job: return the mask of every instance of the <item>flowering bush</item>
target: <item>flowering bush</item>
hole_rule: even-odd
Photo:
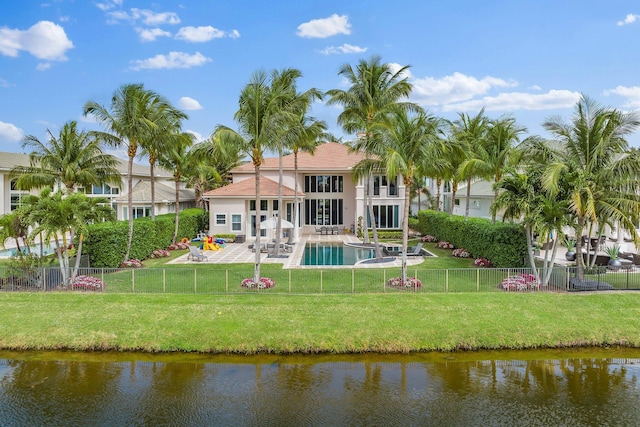
[[[387,286],[400,289],[404,289],[419,288],[423,286],[420,280],[416,278],[411,278],[407,277],[405,281],[403,282],[401,277],[397,277],[388,279]]]
[[[83,275],[78,275],[75,279],[71,286],[73,290],[100,291],[104,289],[104,283],[99,279],[95,277]]]
[[[444,241],[439,241],[436,245],[437,248],[448,249],[454,249],[454,245],[448,242]]]
[[[497,287],[508,291],[524,291],[539,290],[540,285],[533,274],[526,274],[522,273],[514,276],[510,276],[504,279]]]
[[[423,242],[435,242],[437,241],[436,237],[435,237],[431,235],[426,235],[421,238],[422,243]]]
[[[189,244],[188,243],[176,242],[177,243],[172,243],[168,248],[168,250],[184,250],[188,249]]]
[[[468,258],[470,257],[470,254],[466,249],[460,248],[456,249],[455,248],[452,252],[453,257]]]
[[[143,265],[141,261],[137,259],[131,259],[122,263],[121,262],[120,268],[138,268],[143,267]]]
[[[474,265],[478,267],[483,267],[485,268],[490,267],[493,265],[492,264],[488,259],[481,257],[479,258],[478,258],[474,261]]]
[[[155,249],[150,256],[150,258],[156,258],[169,257],[170,255],[169,251],[168,250],[160,249]]]
[[[241,283],[242,288],[243,287],[261,289],[266,289],[274,287],[276,285],[274,279],[262,277],[258,279],[258,283],[254,283],[253,278],[244,279]]]

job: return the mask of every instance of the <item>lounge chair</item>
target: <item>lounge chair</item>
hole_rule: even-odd
[[[408,248],[407,252],[407,256],[418,256],[422,255],[421,253],[423,244],[421,241],[418,245],[412,248]]]
[[[571,278],[569,284],[570,282],[570,289],[573,290],[587,291],[600,290],[614,290],[614,287],[608,283],[599,281],[588,280],[584,281],[577,278]]]
[[[197,247],[193,246],[190,245],[189,248],[190,252],[187,257],[187,260],[192,259],[190,260],[197,261],[204,261],[208,260],[208,257],[203,254]]]

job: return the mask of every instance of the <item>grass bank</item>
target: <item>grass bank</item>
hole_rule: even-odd
[[[217,353],[323,353],[444,351],[486,349],[524,349],[528,348],[617,345],[640,347],[640,294],[620,293],[600,294],[464,294],[318,295],[314,296],[253,294],[227,296],[211,295],[165,295],[0,293],[0,350],[105,350],[159,352],[190,351]]]

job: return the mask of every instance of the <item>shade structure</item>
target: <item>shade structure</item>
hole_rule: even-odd
[[[278,219],[274,217],[260,222],[260,229],[276,229],[277,227]],[[294,228],[294,225],[290,222],[283,219],[281,221],[281,228],[284,229],[290,229]]]

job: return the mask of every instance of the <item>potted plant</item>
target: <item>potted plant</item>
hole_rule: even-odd
[[[576,259],[576,251],[575,253],[576,246],[576,242],[575,240],[566,238],[564,242],[565,247],[566,245],[567,251],[565,255],[566,260],[571,261],[575,261]]]
[[[606,247],[604,251],[605,251],[610,258],[608,262],[608,265],[614,267],[618,267],[618,268],[622,266],[622,263],[619,258],[620,247],[619,245],[615,245],[611,247]]]

